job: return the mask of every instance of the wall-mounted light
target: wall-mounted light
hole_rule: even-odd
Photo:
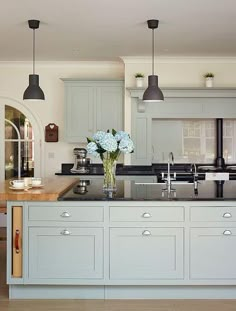
[[[158,76],[156,75],[154,75],[154,29],[158,28],[159,20],[148,20],[147,22],[149,30],[150,29],[152,29],[152,75],[149,75],[148,78],[148,87],[145,91],[143,95],[143,101],[146,102],[159,102],[164,100],[164,98],[163,94],[161,90],[158,86]]]
[[[39,85],[39,75],[35,74],[35,29],[38,29],[39,27],[40,21],[38,20],[28,20],[28,24],[30,29],[33,29],[33,74],[30,74],[29,77],[29,85],[25,91],[23,97],[24,100],[44,100],[45,98],[44,94],[42,90]]]

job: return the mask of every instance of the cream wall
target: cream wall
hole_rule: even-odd
[[[236,58],[178,58],[159,58],[155,63],[155,69],[154,74],[158,74],[160,86],[165,87],[204,87],[204,80],[203,75],[207,72],[212,72],[215,74],[214,83],[215,87],[236,87],[236,79],[235,75],[236,69]],[[152,68],[151,59],[147,57],[143,58],[127,57],[121,57],[125,64],[125,81],[126,87],[132,87],[135,85],[134,74],[137,72],[143,72],[145,75],[145,81],[147,86],[147,78],[151,73]]]
[[[20,63],[0,63],[0,96],[11,98],[27,106],[36,117],[41,124],[43,131],[45,126],[49,123],[56,123],[59,127],[59,142],[53,143],[45,143],[43,138],[45,176],[54,175],[56,171],[60,171],[61,163],[70,163],[74,161],[73,152],[73,148],[79,146],[64,142],[64,85],[61,78],[74,78],[92,80],[97,80],[124,79],[124,67],[122,62],[89,62],[71,63],[67,62],[53,63],[36,63],[36,72],[40,77],[40,85],[45,94],[46,100],[38,102],[26,101],[22,100],[23,93],[28,85],[28,76],[32,69],[31,63]]]
[[[47,63],[36,62],[36,71],[40,76],[40,85],[44,91],[46,98],[45,102],[23,102],[22,97],[24,91],[28,84],[28,76],[32,69],[32,63],[0,63],[0,96],[6,96],[18,101],[27,106],[31,111],[40,121],[43,129],[49,123],[56,123],[59,127],[59,143],[44,143],[45,176],[53,175],[56,171],[60,170],[61,163],[73,162],[73,155],[72,151],[74,147],[78,147],[78,145],[69,144],[63,141],[64,121],[64,92],[63,83],[59,78],[98,79],[125,79],[125,87],[135,87],[134,73],[142,71],[145,75],[146,86],[147,84],[147,77],[151,72],[151,61],[150,57],[146,58],[129,57],[122,57],[123,62],[83,62],[71,63],[67,62]],[[236,58],[158,58],[158,62],[155,62],[155,72],[159,77],[159,86],[164,87],[200,87],[204,86],[203,74],[209,71],[215,73],[214,86],[219,87],[236,87]],[[125,129],[130,133],[131,127],[131,104],[129,91],[125,91]],[[125,163],[129,163],[130,159],[126,156]]]

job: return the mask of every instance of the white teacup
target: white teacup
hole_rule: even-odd
[[[32,181],[32,186],[40,186],[42,183],[42,179],[40,178],[35,178],[37,177],[33,178],[32,177],[31,183]]]
[[[17,188],[24,188],[24,180],[13,180],[9,182],[12,187]]]

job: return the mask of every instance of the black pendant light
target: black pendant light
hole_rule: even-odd
[[[29,77],[29,85],[25,91],[23,96],[23,100],[44,100],[45,98],[44,94],[42,90],[39,85],[39,75],[35,74],[35,29],[38,29],[39,27],[40,21],[38,20],[28,20],[28,24],[30,29],[33,29],[33,74],[30,74]]]
[[[152,29],[152,75],[149,75],[148,78],[148,87],[145,91],[143,95],[143,101],[146,102],[159,102],[164,100],[164,98],[163,94],[161,90],[158,86],[158,76],[156,75],[154,75],[154,29],[158,28],[159,20],[148,20],[147,22],[149,30],[150,29]]]

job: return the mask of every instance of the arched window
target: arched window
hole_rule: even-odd
[[[28,109],[28,108],[21,104],[12,100],[0,98],[0,125],[2,125],[0,131],[0,144],[4,148],[0,148],[0,167],[5,169],[0,169],[0,180],[15,178],[38,176],[43,176],[42,149],[41,139],[42,135],[42,127]],[[5,104],[1,105],[2,101]]]
[[[30,177],[34,176],[34,135],[31,123],[29,121],[24,114],[23,114],[18,110],[10,106],[5,105],[5,179],[9,179],[15,177],[21,178],[22,177]]]

